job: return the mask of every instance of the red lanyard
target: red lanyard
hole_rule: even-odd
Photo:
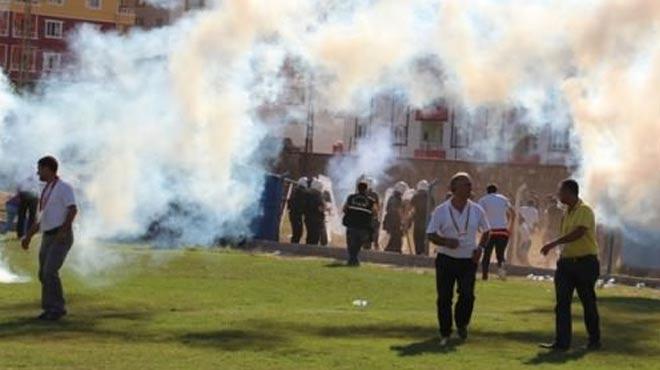
[[[59,179],[55,177],[55,180],[47,184],[43,191],[42,192],[40,200],[40,204],[39,207],[40,211],[43,211],[46,206],[47,205],[51,195]]]

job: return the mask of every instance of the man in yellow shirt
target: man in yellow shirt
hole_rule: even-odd
[[[556,297],[556,333],[555,342],[548,344],[542,344],[541,347],[557,351],[565,351],[570,348],[572,332],[571,303],[575,289],[582,303],[584,314],[584,320],[589,337],[589,341],[586,350],[598,350],[601,346],[599,317],[596,300],[595,285],[600,273],[600,264],[597,256],[598,250],[596,239],[596,224],[593,210],[579,198],[579,186],[577,182],[569,179],[562,182],[559,187],[558,195],[560,201],[568,207],[561,223],[561,237],[547,244],[542,248],[541,253],[546,256],[555,246],[564,245],[560,256],[554,278]]]

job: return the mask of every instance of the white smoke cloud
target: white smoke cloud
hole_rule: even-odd
[[[565,112],[569,112],[577,133],[582,177],[588,199],[602,207],[616,200],[620,218],[649,227],[660,223],[660,197],[655,196],[660,180],[655,167],[660,157],[658,143],[660,60],[659,33],[660,3],[654,0],[548,1],[500,1],[382,0],[378,1],[284,0],[273,2],[250,0],[225,0],[176,24],[148,32],[133,32],[127,35],[103,34],[85,26],[70,40],[78,61],[76,70],[44,80],[34,95],[16,95],[3,79],[0,83],[0,157],[0,173],[11,174],[34,165],[34,160],[44,153],[53,153],[63,161],[63,176],[75,183],[81,198],[79,250],[84,251],[95,240],[142,233],[153,220],[169,211],[179,214],[165,221],[181,243],[210,244],[220,235],[246,234],[262,186],[263,159],[276,154],[273,149],[263,150],[262,142],[279,128],[263,125],[255,111],[263,104],[276,102],[282,87],[279,67],[288,56],[296,57],[314,85],[317,107],[361,115],[371,98],[384,91],[402,91],[413,105],[423,105],[439,97],[472,110],[481,106],[524,107],[532,126],[546,122],[566,124]],[[391,140],[377,135],[374,143],[362,144],[354,164],[336,160],[331,171],[344,196],[359,174],[383,170],[392,156]],[[98,261],[95,248],[83,260]],[[495,120],[497,125],[509,124],[504,120]],[[182,208],[174,212],[172,203]]]
[[[374,131],[364,138],[358,141],[356,145],[356,151],[349,155],[337,155],[330,160],[328,168],[328,173],[333,182],[334,191],[337,199],[341,206],[348,196],[356,191],[356,181],[362,176],[367,176],[372,178],[378,183],[384,183],[391,179],[387,177],[386,172],[392,165],[396,155],[392,149],[392,140],[391,133],[386,126],[376,125]]]

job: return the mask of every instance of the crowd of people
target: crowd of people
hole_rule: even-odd
[[[489,184],[481,198],[472,193],[469,198],[480,204],[487,213],[493,228],[490,242],[486,249],[482,267],[483,280],[488,280],[491,260],[494,254],[497,264],[497,277],[506,279],[505,259],[520,265],[532,265],[546,262],[537,260],[531,261],[529,256],[534,246],[551,240],[559,225],[563,213],[556,196],[547,196],[542,202],[535,193],[526,194],[518,205],[514,204],[509,197],[501,193],[496,184]],[[375,188],[374,178],[362,176],[356,181],[356,189],[363,182],[366,186],[365,195],[370,198],[374,206],[369,227],[370,233],[360,248],[427,256],[432,253],[425,231],[431,214],[437,203],[432,193],[438,194],[437,188],[432,189],[429,181],[422,179],[413,188],[403,181],[396,182],[380,195]],[[294,183],[286,202],[291,231],[290,242],[296,244],[318,245],[327,246],[335,229],[331,219],[342,215],[342,208],[336,208],[331,186],[317,178],[302,177]],[[443,202],[452,196],[451,191],[442,194]]]

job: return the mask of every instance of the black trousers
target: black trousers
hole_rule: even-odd
[[[20,198],[18,212],[17,231],[17,235],[19,239],[23,237],[36,221],[36,217],[38,204],[38,198],[31,194],[22,192],[19,194]]]
[[[295,244],[299,243],[303,233],[303,213],[289,212],[289,218],[292,230],[291,243]]]
[[[388,231],[390,236],[387,244],[385,248],[386,251],[400,253],[402,252],[402,245],[403,231],[399,228],[395,230]]]
[[[371,234],[371,230],[367,229],[352,228],[348,227],[347,230],[346,241],[347,239],[348,261],[348,265],[359,265],[359,253],[362,247],[370,238]]]
[[[440,334],[444,337],[450,336],[452,331],[452,304],[454,292],[454,287],[457,286],[458,298],[454,310],[453,317],[458,328],[463,328],[468,326],[470,322],[473,310],[475,298],[474,291],[476,278],[477,264],[470,259],[456,259],[442,254],[438,254],[436,260],[436,279],[437,301],[437,311]]]
[[[307,233],[306,240],[306,244],[311,245],[318,245],[320,241],[321,236],[324,226],[324,222],[323,218],[318,218],[305,216],[304,225],[305,223],[305,228]]]
[[[505,252],[508,242],[509,237],[502,235],[495,235],[491,236],[485,248],[483,257],[482,262],[482,273],[484,277],[488,277],[490,263],[493,250],[495,250],[497,262],[500,267],[505,263]]]
[[[600,273],[600,265],[597,257],[592,255],[578,258],[562,258],[558,261],[554,279],[556,295],[556,333],[555,344],[564,347],[569,347],[571,343],[572,329],[571,304],[575,289],[583,307],[584,321],[589,337],[590,342],[600,342],[600,328],[595,285]]]
[[[415,247],[415,253],[418,255],[427,255],[426,236],[426,228],[424,220],[420,222],[415,221],[413,229],[413,236]]]

